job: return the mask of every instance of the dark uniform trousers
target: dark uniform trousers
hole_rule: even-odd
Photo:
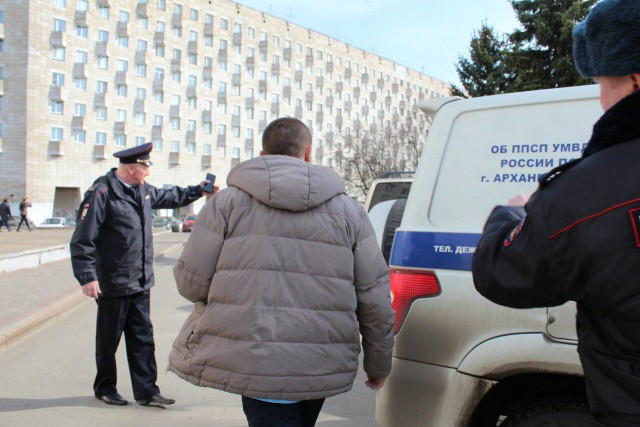
[[[314,427],[318,417],[324,403],[325,399],[305,400],[289,404],[268,402],[242,396],[243,409],[248,421],[249,427]]]
[[[157,378],[157,367],[154,354],[155,346],[153,336],[153,328],[150,318],[150,292],[146,291],[126,296],[107,298],[101,297],[97,300],[98,308],[96,338],[96,353],[97,373],[94,385],[94,391],[96,396],[110,395],[116,392],[117,371],[115,354],[122,334],[124,331],[128,362],[134,397],[137,400],[159,392],[156,382]]]

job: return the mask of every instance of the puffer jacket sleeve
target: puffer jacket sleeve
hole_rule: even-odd
[[[178,263],[174,268],[174,275],[179,293],[191,302],[206,302],[210,286],[228,229],[228,215],[224,213],[222,207],[227,199],[228,191],[222,191],[211,198],[200,212]]]
[[[393,343],[393,328],[395,315],[391,306],[390,293],[389,270],[377,244],[373,227],[363,207],[358,205],[359,217],[359,225],[353,250],[354,258],[354,274],[357,299],[357,315],[362,341],[364,357],[363,365],[365,372],[378,379],[386,378],[390,374]]]

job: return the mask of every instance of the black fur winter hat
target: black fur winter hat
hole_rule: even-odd
[[[584,21],[576,25],[573,31],[574,42],[573,51],[576,68],[583,77],[605,77],[624,76],[640,72],[640,0],[603,0],[596,5]]]

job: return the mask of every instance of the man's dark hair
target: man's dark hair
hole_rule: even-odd
[[[305,124],[294,118],[285,117],[287,118],[280,118],[270,123],[264,131],[262,139],[262,145],[264,154],[273,155],[284,155],[298,158],[302,157],[305,151],[312,141],[311,133]]]

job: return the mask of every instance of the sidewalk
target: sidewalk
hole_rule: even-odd
[[[35,268],[0,274],[0,353],[4,352],[7,348],[25,337],[36,328],[50,322],[54,322],[70,309],[92,301],[83,295],[77,282],[73,276],[69,259],[53,262]],[[185,233],[164,233],[154,238],[155,261],[163,258],[164,253],[179,247],[189,236]]]
[[[30,250],[42,249],[55,246],[68,244],[75,228],[53,229],[33,229],[34,231],[30,232],[24,227],[17,233],[14,227],[9,233],[5,227],[0,233],[0,255],[12,254]]]

